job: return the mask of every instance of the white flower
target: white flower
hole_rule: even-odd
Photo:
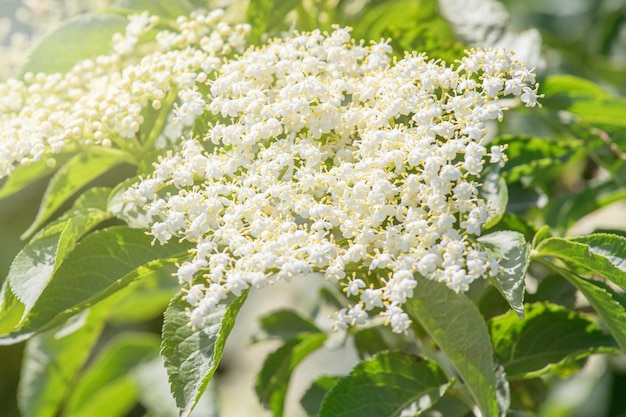
[[[506,161],[504,147],[485,148],[486,120],[499,120],[507,109],[499,105],[499,98],[509,95],[522,96],[521,101],[532,107],[537,101],[533,76],[501,50],[472,50],[455,68],[413,53],[392,64],[387,43],[366,46],[351,41],[348,29],[337,29],[328,35],[317,31],[275,41],[224,62],[208,82],[210,93],[201,95],[186,61],[178,63],[179,103],[174,115],[180,124],[190,124],[205,111],[219,119],[210,126],[205,136],[180,139],[178,150],[162,157],[155,166],[154,175],[141,181],[129,195],[137,211],[144,207],[154,219],[152,235],[162,243],[174,236],[196,244],[192,262],[181,265],[178,274],[191,305],[199,305],[189,314],[193,326],[201,321],[197,316],[222,302],[228,294],[238,295],[249,288],[261,288],[279,281],[289,281],[318,271],[330,282],[339,286],[356,304],[334,313],[336,330],[365,323],[371,311],[377,310],[394,332],[406,332],[412,323],[402,306],[419,290],[420,277],[439,280],[456,292],[466,291],[473,280],[500,272],[498,260],[489,256],[474,242],[494,209],[479,196],[481,174],[486,165]],[[220,25],[200,43],[190,24],[185,42],[200,51],[202,59],[225,48],[222,42],[238,29]],[[184,42],[179,38],[161,35],[162,45],[177,45]],[[201,67],[193,53],[188,53],[192,68]],[[189,287],[192,281],[205,287]]]

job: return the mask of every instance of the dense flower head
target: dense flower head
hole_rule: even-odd
[[[504,163],[504,149],[486,145],[486,122],[503,119],[502,96],[517,96],[525,106],[537,105],[535,75],[502,50],[472,50],[453,67],[414,52],[392,61],[386,41],[367,45],[352,40],[349,29],[337,28],[331,33],[297,33],[287,39],[277,39],[224,62],[206,82],[210,92],[202,94],[192,83],[181,89],[175,120],[187,126],[204,112],[214,116],[204,137],[183,136],[179,151],[167,153],[155,165],[154,173],[126,192],[126,211],[144,211],[152,219],[151,234],[156,242],[165,244],[171,239],[182,239],[195,243],[190,259],[178,266],[177,278],[186,291],[191,326],[201,327],[207,314],[230,295],[315,273],[340,286],[352,303],[334,314],[336,329],[364,323],[373,313],[382,316],[395,332],[406,332],[411,322],[402,307],[419,289],[419,279],[438,280],[457,292],[466,291],[473,280],[500,272],[499,261],[480,247],[476,240],[496,209],[480,196],[480,176],[487,165]]]
[[[65,73],[27,73],[22,80],[10,79],[0,85],[0,178],[7,176],[20,164],[28,164],[46,157],[50,163],[54,163],[54,155],[86,146],[115,147],[127,150],[134,146],[141,126],[144,122],[144,109],[148,107],[158,110],[163,101],[179,99],[186,101],[196,82],[203,83],[211,73],[221,65],[223,56],[244,49],[248,25],[231,26],[222,21],[223,11],[215,11],[205,15],[197,13],[188,18],[179,18],[172,26],[172,30],[158,32],[153,48],[145,53],[134,53],[140,37],[155,27],[159,19],[146,13],[131,16],[124,34],[116,34],[113,38],[111,54],[81,61]],[[182,132],[189,113],[196,114],[198,109],[181,106],[179,117],[183,123],[164,130],[165,136],[176,140]]]

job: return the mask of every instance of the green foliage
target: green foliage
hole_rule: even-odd
[[[165,246],[154,246],[150,244],[151,239],[140,230],[119,226],[94,232],[86,236],[74,250],[68,254],[20,325],[14,332],[0,337],[0,344],[8,344],[27,339],[37,332],[59,324],[83,309],[103,299],[157,269],[187,257],[188,245],[183,243]]]
[[[567,372],[568,368],[577,368],[581,360],[594,353],[603,352],[618,353],[614,340],[603,332],[590,318],[583,315],[555,305],[538,303],[526,305],[526,315],[523,321],[511,312],[494,318],[488,324],[495,352],[506,372],[508,378],[532,378],[552,372]]]
[[[431,407],[446,391],[450,384],[444,372],[432,361],[404,353],[390,351],[378,354],[366,361],[362,362],[351,371],[349,375],[339,379],[330,389],[323,401],[318,416],[323,417],[361,417],[372,416],[389,417],[398,416],[403,409],[410,409],[415,415]]]
[[[36,416],[41,417],[56,416],[61,408],[79,370],[84,364],[103,328],[104,324],[101,316],[94,311],[87,311],[69,320],[65,324],[36,335],[27,342],[24,354],[20,383],[19,398],[20,412],[25,417]]]
[[[266,408],[270,409],[275,416],[284,416],[284,403],[291,375],[296,366],[301,362],[310,354],[322,346],[325,341],[327,336],[324,332],[318,331],[314,333],[301,333],[285,342],[282,346],[268,356],[264,362],[263,367],[257,377],[256,386],[256,391],[260,401]]]
[[[40,72],[51,73],[68,71],[79,61],[96,57],[108,53],[110,49],[110,41],[113,34],[124,32],[127,21],[124,17],[106,14],[101,15],[83,15],[67,22],[41,41],[30,55],[24,68],[24,72]]]
[[[527,244],[523,236],[519,233],[511,231],[503,231],[501,232],[495,232],[481,237],[477,240],[491,255],[501,259],[501,272],[494,278],[492,278],[495,288],[502,294],[512,308],[522,320],[524,316],[523,302],[524,296],[524,277],[530,261],[530,245]]]
[[[162,336],[161,351],[169,377],[171,387],[179,412],[181,416],[188,416],[196,405],[219,364],[224,351],[224,345],[235,323],[236,317],[247,296],[247,292],[230,303],[228,307],[222,306],[214,310],[206,319],[205,328],[196,330],[188,326],[189,319],[186,310],[188,304],[182,298],[182,293],[175,296],[165,312]]]
[[[456,294],[441,284],[430,280],[421,280],[420,288],[414,298],[407,303],[407,309],[411,319],[422,326],[447,357],[454,368],[462,379],[473,400],[483,415],[493,416],[498,415],[498,407],[495,390],[496,378],[494,371],[493,352],[486,325],[476,306],[464,294]]]

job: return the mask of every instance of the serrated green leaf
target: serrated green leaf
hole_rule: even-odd
[[[0,189],[0,199],[10,196],[20,191],[39,180],[51,174],[68,160],[70,156],[69,154],[58,154],[53,157],[55,162],[49,163],[49,158],[34,162],[27,165],[18,165],[15,169],[5,180]]]
[[[574,223],[586,215],[615,202],[626,199],[626,190],[621,183],[611,180],[597,183],[591,183],[581,191],[573,193],[569,193],[551,200],[546,208],[545,221],[548,225],[557,231],[563,233],[569,229]]]
[[[586,279],[566,270],[559,268],[561,274],[582,293],[602,319],[620,347],[623,353],[626,353],[626,299],[623,294],[617,292],[607,285],[601,282]]]
[[[568,239],[554,237],[543,240],[535,249],[538,256],[559,258],[568,265],[605,277],[623,289],[626,289],[626,238],[620,236],[608,234],[594,234],[586,236]]]
[[[459,374],[483,416],[499,416],[495,389],[496,383],[493,359],[493,351],[486,324],[479,311],[472,301],[465,295],[455,293],[442,284],[431,280],[423,279],[418,282],[414,297],[405,304],[405,309],[413,321],[417,322],[425,329],[447,357]]]
[[[604,333],[590,318],[557,305],[545,303],[526,304],[526,319],[520,320],[510,312],[492,319],[488,324],[493,343],[494,349],[506,371],[508,378],[536,377],[555,370],[563,366],[567,366],[594,353],[609,352],[613,353],[617,351],[615,341]]]
[[[137,388],[130,374],[133,369],[143,363],[158,357],[159,347],[159,339],[155,335],[136,333],[124,333],[113,340],[103,349],[84,372],[69,397],[63,414],[64,417],[88,417],[93,416],[110,417],[125,416],[135,404],[137,397]]]
[[[445,374],[434,362],[404,353],[391,351],[378,354],[369,360],[359,363],[349,375],[340,379],[330,390],[322,402],[319,417],[399,417],[403,409],[411,409],[416,414],[428,408],[438,401],[448,388],[449,383]]]
[[[97,225],[111,217],[110,213],[101,209],[85,207],[88,199],[93,198],[93,203],[97,204],[99,194],[108,195],[108,189],[95,189],[86,193],[89,198],[80,201],[79,206],[84,207],[79,211],[75,210],[52,223],[36,235],[16,256],[12,262],[8,277],[12,291],[25,306],[23,317],[30,311],[46,286],[62,262],[67,252],[72,250],[78,240],[85,234]]]
[[[275,417],[282,417],[284,412],[284,404],[291,374],[298,364],[310,354],[322,346],[327,338],[326,334],[318,331],[313,333],[301,333],[286,342],[279,348],[268,356],[265,360],[262,368],[257,377],[255,389],[258,397],[262,404],[271,411]]]
[[[312,322],[305,318],[295,311],[291,310],[277,310],[279,311],[272,312],[260,318],[259,322],[262,330],[267,333],[270,337],[276,337],[285,340],[291,339],[301,333],[316,333],[322,331]]]
[[[566,110],[572,113],[582,122],[590,124],[599,124],[626,127],[626,119],[624,115],[626,111],[626,99],[613,96],[593,82],[570,75],[553,75],[546,78],[541,85],[540,93],[546,95],[541,104],[552,110]]]
[[[46,73],[65,72],[69,71],[78,61],[109,53],[112,35],[118,32],[123,33],[128,22],[125,18],[113,15],[104,14],[102,15],[82,15],[65,23],[41,41],[30,55],[24,68],[24,72],[42,72]]]
[[[324,397],[337,382],[341,377],[322,375],[316,379],[306,391],[302,397],[300,403],[309,417],[317,417]]]
[[[208,314],[205,319],[205,324],[202,329],[194,330],[189,326],[189,319],[187,312],[189,305],[183,298],[183,294],[179,293],[172,300],[164,315],[164,319],[161,349],[161,354],[164,359],[169,378],[171,390],[174,396],[181,417],[189,416],[216,370],[222,358],[225,343],[234,325],[236,317],[247,296],[247,290],[243,295],[233,300],[228,306],[221,304]]]
[[[186,0],[178,0],[174,1],[168,0],[119,0],[115,3],[114,7],[125,10],[137,12],[147,11],[151,15],[156,15],[168,19],[174,20],[180,16],[188,16],[194,9],[192,5]]]
[[[52,417],[57,416],[60,410],[77,372],[87,359],[93,345],[100,334],[104,324],[98,314],[91,311],[76,316],[63,325],[37,335],[29,340],[25,347],[18,393],[18,403],[22,417]]]
[[[29,236],[47,220],[67,201],[78,191],[83,187],[112,168],[122,163],[119,156],[106,154],[95,154],[81,153],[74,156],[55,173],[50,182],[46,190],[39,210],[34,221],[28,229],[21,237],[24,238]]]
[[[524,293],[524,280],[530,261],[530,246],[525,240],[523,235],[517,232],[507,231],[501,231],[482,236],[478,240],[479,244],[489,253],[499,259],[501,269],[498,275],[494,278],[490,277],[491,281],[504,297],[512,308],[520,318],[524,317],[523,303]]]
[[[97,231],[86,236],[66,257],[20,327],[11,333],[0,336],[0,345],[11,344],[28,338],[37,332],[58,324],[74,314],[116,292],[153,271],[186,258],[192,245],[187,242],[179,242],[173,241],[166,245],[151,245],[151,238],[142,231],[120,226]]]

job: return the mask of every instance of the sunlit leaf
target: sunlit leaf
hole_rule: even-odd
[[[626,99],[619,97],[613,96],[591,81],[583,79],[570,75],[553,75],[548,77],[542,82],[540,92],[546,96],[542,100],[543,105],[552,110],[566,110],[572,113],[584,123],[614,125],[626,127],[626,120],[624,116],[626,112]]]
[[[165,313],[161,347],[161,354],[164,359],[169,378],[171,390],[174,396],[181,417],[189,416],[216,370],[222,358],[225,343],[234,325],[236,317],[247,296],[247,292],[235,299],[227,306],[222,304],[217,307],[206,316],[204,326],[200,329],[194,330],[189,325],[189,317],[187,311],[189,305],[183,298],[182,293],[174,297]]]
[[[626,238],[610,234],[594,234],[570,239],[554,237],[543,240],[537,247],[536,251],[538,256],[559,258],[564,262],[573,267],[593,273],[608,279],[623,289],[626,289]]]
[[[416,289],[414,297],[405,304],[405,308],[411,319],[417,322],[425,329],[449,360],[459,374],[483,416],[499,416],[495,389],[496,379],[494,371],[493,352],[486,324],[479,311],[472,301],[465,295],[455,293],[442,284],[431,280],[421,279]]]
[[[408,354],[394,351],[380,353],[369,360],[359,363],[349,375],[339,379],[324,398],[318,417],[396,417],[405,409],[410,409],[413,415],[432,407],[446,391],[449,385],[446,375],[434,362]]]
[[[483,176],[482,185],[479,190],[479,198],[481,198],[489,203],[493,209],[489,219],[487,219],[483,227],[486,229],[491,227],[499,222],[505,213],[508,201],[508,190],[505,180],[500,175],[500,169],[496,166],[491,169]]]
[[[91,229],[105,220],[111,217],[110,213],[97,207],[101,195],[107,196],[110,190],[101,188],[95,188],[88,191],[83,199],[79,202],[80,210],[74,209],[70,213],[55,221],[42,230],[17,254],[12,263],[8,277],[13,292],[25,306],[24,316],[28,313],[62,262],[67,252],[72,250],[78,240]],[[86,207],[86,200],[90,200],[90,207]]]
[[[69,154],[59,154],[54,156],[52,160],[48,159],[42,159],[39,161],[33,162],[27,165],[18,165],[15,169],[9,176],[5,178],[0,191],[0,199],[10,196],[20,191],[39,180],[51,174],[68,160],[70,156]]]
[[[559,141],[548,138],[541,137],[513,136],[508,135],[496,139],[493,144],[507,147],[506,152],[508,160],[502,169],[502,173],[509,182],[519,181],[522,177],[540,177],[545,176],[546,171],[560,165],[570,156],[580,148],[575,141],[571,140],[565,141]]]
[[[118,156],[105,154],[99,155],[85,153],[81,153],[76,155],[72,158],[57,171],[52,178],[46,190],[39,210],[35,219],[27,231],[21,236],[24,238],[29,236],[47,220],[67,201],[79,190],[104,173],[123,162]]]
[[[166,265],[180,261],[188,256],[188,249],[192,246],[187,242],[171,242],[167,245],[151,245],[151,238],[142,231],[119,226],[97,231],[85,237],[66,258],[42,293],[22,324],[16,331],[0,336],[0,345],[14,343],[28,338],[37,332],[58,324],[92,304],[114,293],[135,281]]]
[[[526,304],[526,318],[520,321],[512,312],[493,318],[488,324],[495,352],[498,356],[509,378],[537,377],[564,366],[570,366],[577,361],[597,352],[617,352],[615,341],[607,335],[588,317],[560,306],[544,303]]]
[[[602,319],[617,342],[621,349],[622,353],[626,353],[626,299],[624,294],[617,292],[607,285],[601,282],[586,279],[566,270],[559,268],[559,272],[573,285],[582,293]]]
[[[41,41],[30,55],[24,68],[24,72],[42,72],[50,74],[57,72],[67,72],[80,60],[96,57],[110,52],[111,39],[114,33],[119,32],[123,33],[128,22],[124,17],[107,14],[101,15],[82,15],[65,23]]]
[[[524,317],[523,303],[524,293],[524,280],[530,259],[530,246],[525,240],[523,235],[519,233],[510,231],[501,231],[482,236],[478,240],[482,247],[492,255],[498,259],[501,267],[500,273],[492,280],[495,286],[505,298],[511,307],[517,314],[520,318]]]

